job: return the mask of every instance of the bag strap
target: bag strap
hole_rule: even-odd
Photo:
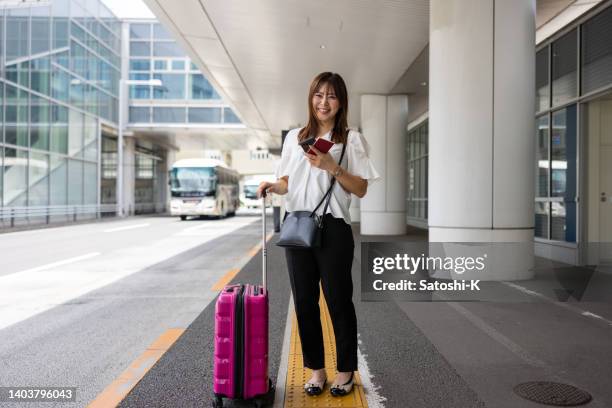
[[[329,188],[319,203],[315,208],[310,215],[310,217],[314,216],[316,212],[323,202],[327,198],[326,204],[325,204],[323,212],[323,216],[326,213],[331,197],[332,190],[334,186],[336,179],[335,177],[332,177],[331,183]],[[344,144],[343,147],[342,152],[338,163],[340,167],[341,165],[346,148],[346,144]]]

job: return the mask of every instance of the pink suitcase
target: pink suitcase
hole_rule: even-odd
[[[226,286],[218,297],[215,310],[214,393],[213,407],[223,407],[223,398],[251,400],[259,407],[273,402],[273,391],[268,374],[268,293],[266,287],[266,239],[265,216],[265,200],[262,200],[262,233],[263,242],[262,249],[263,285],[235,284]]]

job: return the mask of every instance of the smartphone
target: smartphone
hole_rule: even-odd
[[[310,138],[304,140],[300,142],[299,143],[299,144],[305,152],[307,152],[309,151],[309,147],[315,143],[315,139],[314,137],[310,137]]]

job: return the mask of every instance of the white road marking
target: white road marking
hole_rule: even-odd
[[[384,402],[388,399],[380,395],[378,391],[380,387],[375,385],[372,381],[373,376],[370,372],[368,364],[366,359],[367,355],[362,352],[360,347],[358,347],[358,369],[366,398],[369,408],[384,408],[385,406]],[[358,344],[362,343],[361,339],[358,339]]]
[[[0,277],[0,287],[3,280],[6,276],[13,276],[17,274],[28,274],[65,265],[98,256],[102,253],[98,252],[93,252],[87,254],[75,257],[70,258],[60,261],[44,265],[21,271],[7,275],[4,277]]]
[[[557,306],[579,314],[583,316],[588,317],[595,318],[612,326],[612,321],[588,311],[575,306],[570,305],[566,302],[555,301],[535,291],[526,288],[520,285],[514,283],[508,282],[501,282],[506,285],[522,292],[528,294],[532,296],[537,297]]]
[[[258,219],[241,218],[238,222],[221,223],[219,227],[207,234],[187,235],[170,235],[154,241],[136,242],[132,245],[104,253],[103,257],[92,259],[100,253],[92,253],[85,256],[59,262],[0,277],[0,329],[7,327],[93,291],[163,261],[246,226]]]
[[[138,224],[121,227],[113,228],[104,230],[105,233],[115,232],[133,229],[145,227],[147,227],[151,225],[149,223],[145,223],[143,224]]]
[[[584,311],[582,314],[583,316],[592,317],[597,319],[601,319],[605,321],[606,319],[601,316],[588,311]]]
[[[547,364],[533,355],[503,334],[488,324],[482,319],[459,304],[459,303],[450,301],[445,303],[462,315],[475,326],[514,354],[530,365],[536,367],[543,369],[548,369],[552,372],[553,370],[549,368]]]

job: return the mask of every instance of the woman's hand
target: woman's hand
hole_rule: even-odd
[[[287,193],[287,184],[288,184],[287,180],[283,177],[274,183],[265,181],[260,183],[256,193],[258,198],[260,198],[268,193],[273,193],[277,194],[282,195]]]
[[[317,150],[314,146],[310,146],[310,148],[315,154],[304,153],[306,158],[310,163],[313,166],[331,173],[336,167],[336,164],[332,156],[328,153],[323,153]]]

